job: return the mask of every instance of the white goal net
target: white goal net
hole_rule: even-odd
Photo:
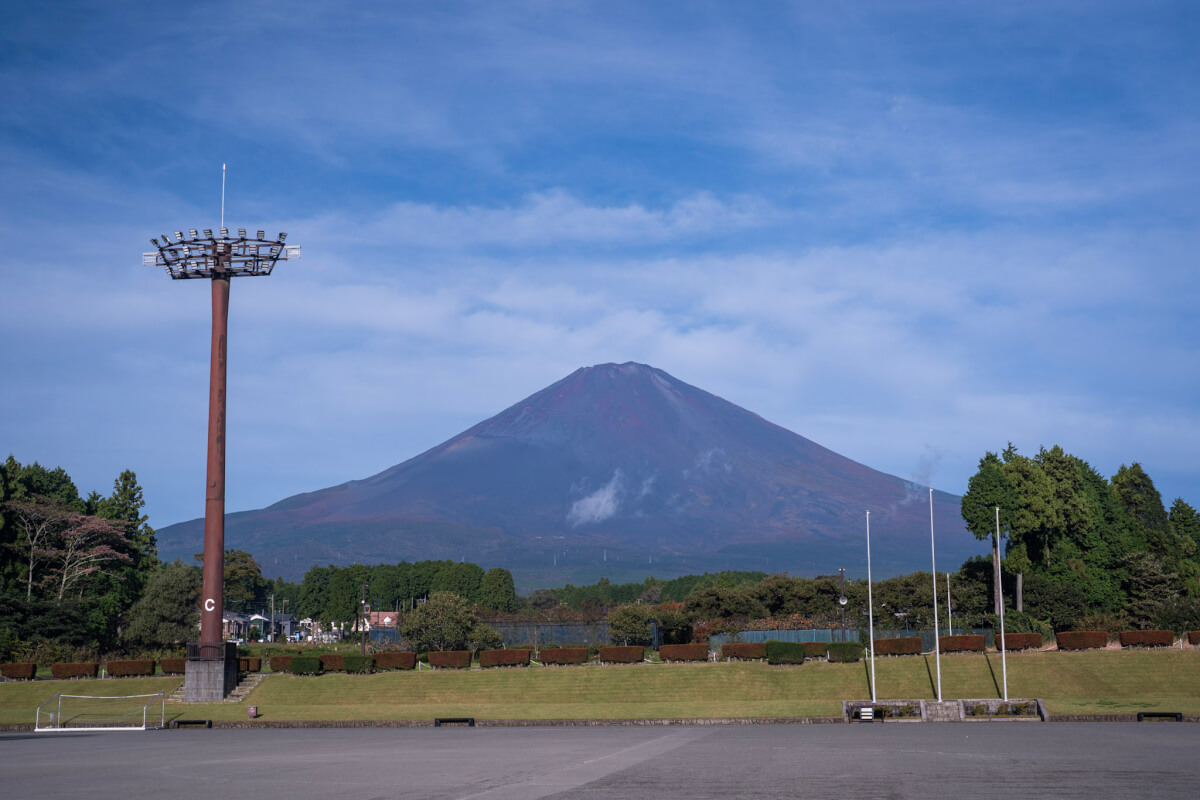
[[[36,715],[35,732],[74,731],[137,730],[165,728],[165,692],[160,694],[124,696],[86,696],[57,693],[38,707]]]

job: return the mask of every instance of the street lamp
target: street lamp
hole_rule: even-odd
[[[870,512],[866,511],[867,552],[868,586],[868,606],[871,676],[871,697],[873,704],[876,700],[875,665],[873,607],[872,579],[871,572],[870,541],[870,528],[869,524]]]
[[[212,332],[210,354],[210,379],[201,616],[199,641],[189,648],[188,675],[193,673],[192,663],[227,661],[221,633],[221,620],[223,608],[223,562],[224,540],[226,434],[226,367],[230,281],[233,277],[268,276],[278,262],[300,257],[300,246],[285,244],[287,233],[280,233],[276,239],[268,239],[262,231],[252,240],[240,228],[237,236],[231,236],[223,226],[215,237],[209,228],[200,236],[194,228],[185,239],[182,231],[149,240],[156,250],[142,255],[143,266],[161,266],[173,280],[210,279],[212,283]],[[186,696],[204,692],[198,670],[195,679],[186,683],[195,687],[194,691],[185,690]]]
[[[840,596],[838,601],[840,606],[841,622],[841,641],[844,643],[846,639],[845,620],[845,608],[848,602],[845,593],[845,568],[839,568],[840,578]]]

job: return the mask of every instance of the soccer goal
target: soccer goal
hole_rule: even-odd
[[[35,732],[77,731],[140,730],[165,728],[165,692],[151,695],[115,696],[110,697],[69,695],[57,693],[38,707],[35,722]]]

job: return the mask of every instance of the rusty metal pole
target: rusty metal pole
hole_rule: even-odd
[[[205,644],[222,642],[224,525],[225,505],[226,379],[227,345],[230,274],[219,267],[212,277],[212,338],[210,360],[210,386],[207,453],[204,554],[202,584],[203,601],[201,619],[200,641]],[[227,266],[229,255],[217,252],[216,257],[220,267]]]

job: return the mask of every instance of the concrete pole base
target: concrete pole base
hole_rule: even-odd
[[[185,703],[222,703],[226,696],[237,687],[238,662],[236,660],[212,661],[189,660],[186,664],[185,673]]]

